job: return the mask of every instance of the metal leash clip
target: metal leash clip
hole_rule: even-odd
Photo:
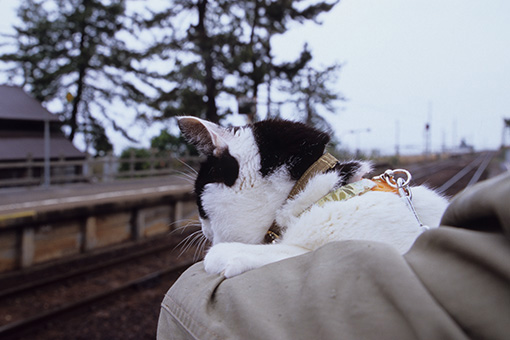
[[[393,169],[388,169],[382,174],[378,176],[373,177],[374,180],[383,180],[389,185],[394,188],[398,188],[398,184],[396,178],[395,180],[397,174],[401,174],[405,175],[405,181],[403,177],[398,177],[399,179],[403,179],[404,181],[402,185],[408,188],[412,177],[409,171],[408,171],[404,169],[399,169],[391,170]]]
[[[430,229],[428,226],[424,225],[420,219],[412,202],[412,193],[409,185],[411,181],[412,177],[409,171],[402,169],[394,169],[396,170],[387,169],[382,175],[374,177],[373,179],[378,180],[383,180],[392,187],[397,189],[399,196],[402,198],[422,229],[426,230]],[[405,175],[397,177],[396,175],[401,175]]]

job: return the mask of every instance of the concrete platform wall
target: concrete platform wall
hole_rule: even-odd
[[[190,192],[177,192],[172,193],[166,192],[153,194],[148,197],[139,197],[133,196],[97,202],[78,203],[71,206],[56,206],[40,210],[20,211],[0,216],[0,273],[29,267],[50,261],[62,259],[73,256],[86,256],[88,252],[121,244],[125,242],[147,238],[170,232],[183,224],[183,220],[192,216],[196,216],[196,206],[194,198]]]

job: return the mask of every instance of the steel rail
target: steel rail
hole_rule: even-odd
[[[478,168],[486,157],[485,153],[479,156],[474,160],[462,169],[455,175],[452,177],[440,187],[436,190],[440,193],[443,193],[474,169],[478,166]]]
[[[18,294],[33,289],[82,275],[83,275],[122,263],[133,259],[142,257],[162,251],[173,249],[178,246],[178,242],[174,243],[161,245],[148,249],[144,249],[117,257],[113,259],[99,262],[94,264],[81,267],[77,269],[38,280],[29,282],[0,290],[0,298],[6,297],[9,295]],[[108,253],[99,255],[100,257],[108,256]],[[132,246],[136,247],[137,245]]]
[[[0,291],[0,298],[3,298],[13,294],[18,294],[22,292],[37,288],[57,282],[85,274],[131,260],[131,259],[140,257],[170,248],[170,246],[160,246],[153,249],[141,251],[110,260],[87,266],[39,280],[11,287]]]
[[[67,313],[73,312],[80,308],[91,305],[106,298],[110,297],[135,287],[155,281],[166,275],[180,272],[185,270],[196,262],[191,261],[181,265],[156,271],[137,279],[132,280],[121,285],[104,291],[71,303],[66,304],[51,310],[29,318],[10,323],[0,327],[0,338],[2,339],[23,333],[29,332],[38,326],[47,322],[50,320]]]
[[[467,187],[471,186],[478,182],[480,178],[483,174],[495,155],[497,153],[495,152],[488,152],[485,158],[467,185]]]

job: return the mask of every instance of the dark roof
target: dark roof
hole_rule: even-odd
[[[50,121],[59,121],[57,117],[48,111],[36,100],[26,93],[23,88],[5,85],[0,85],[0,120],[4,119],[15,120],[20,120],[43,121],[47,119]]]
[[[31,154],[33,159],[42,159],[44,156],[44,140],[42,137],[26,136],[20,136],[18,137],[0,137],[0,161],[16,161],[26,159],[28,154]],[[73,158],[78,159],[83,159],[86,155],[74,147],[72,143],[63,136],[60,134],[56,136],[52,135],[50,139],[50,158],[58,158],[63,157],[67,159]]]
[[[31,154],[33,159],[42,159],[44,156],[44,126],[43,122],[47,120],[51,122],[50,143],[50,158],[56,158],[64,157],[66,159],[83,159],[85,154],[77,149],[64,135],[60,129],[60,123],[59,119],[48,111],[36,100],[24,92],[24,90],[18,87],[0,85],[0,162],[5,161],[17,161],[26,159],[27,155]]]

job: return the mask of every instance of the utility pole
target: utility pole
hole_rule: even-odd
[[[510,136],[510,119],[504,119],[504,124],[502,136],[502,143],[501,147],[503,148],[508,147],[506,137],[509,136]]]
[[[427,121],[425,125],[424,137],[425,141],[425,145],[424,156],[428,158],[431,152],[431,144],[430,146],[431,140],[431,130],[432,108],[432,104],[429,100],[428,107],[428,117]]]
[[[510,119],[506,118],[505,120],[504,118],[504,125],[502,137],[502,142],[501,149],[504,154],[504,166],[508,169],[506,170],[510,170],[510,148],[507,144],[506,136],[510,134]]]
[[[370,128],[363,128],[361,129],[356,129],[348,131],[349,134],[354,134],[356,138],[356,156],[358,159],[361,155],[360,144],[360,134],[365,132],[367,133],[371,131]]]
[[[44,181],[43,185],[46,187],[50,187],[50,173],[51,169],[50,164],[50,126],[49,119],[45,119],[44,124]]]
[[[398,160],[400,156],[400,124],[399,120],[396,120],[395,135],[395,155]]]
[[[427,122],[425,125],[425,133],[424,131],[425,139],[425,148],[424,153],[427,158],[430,154],[430,123]]]

